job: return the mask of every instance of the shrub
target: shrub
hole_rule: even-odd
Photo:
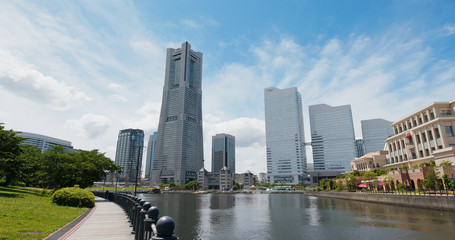
[[[88,208],[94,207],[95,201],[95,199],[94,194],[87,190],[78,188],[79,187],[72,187],[70,188],[63,188],[56,191],[52,196],[52,202],[57,204],[58,205],[77,207],[79,206],[84,207],[90,207]]]

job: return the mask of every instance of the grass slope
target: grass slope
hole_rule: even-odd
[[[51,203],[50,193],[43,193],[37,189],[18,187],[0,187],[0,240],[7,239],[42,239],[65,225],[83,213],[88,208],[78,208],[61,206]]]

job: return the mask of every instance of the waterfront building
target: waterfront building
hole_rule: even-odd
[[[243,184],[245,190],[250,189],[250,187],[252,187],[255,180],[254,175],[248,169],[247,172],[243,173],[236,173],[234,176],[234,183],[236,183],[241,186]]]
[[[356,170],[360,172],[373,171],[379,169],[383,169],[383,167],[386,163],[386,159],[388,152],[386,151],[376,151],[378,152],[373,152],[351,160],[351,169],[352,171]]]
[[[149,138],[147,148],[146,162],[145,177],[146,179],[150,179],[151,177],[152,168],[153,164],[154,154],[156,143],[157,132],[154,132],[153,134],[149,136]]]
[[[350,171],[350,160],[356,157],[355,137],[352,117],[351,106],[347,105],[333,107],[325,104],[309,105],[309,112],[311,133],[314,165],[314,171],[323,174],[313,174],[316,176],[334,177],[338,174],[342,172]]]
[[[144,145],[144,131],[139,129],[125,129],[119,131],[116,153],[115,158],[115,163],[123,168],[123,173],[119,175],[120,181],[126,181],[131,183],[135,182],[137,175],[140,179],[140,172],[142,164],[143,151]]]
[[[263,172],[260,172],[258,175],[258,182],[259,184],[263,184],[268,183],[267,180],[267,174]]]
[[[402,183],[413,189],[417,189],[421,187],[427,171],[432,170],[428,166],[434,160],[436,172],[440,178],[444,174],[448,174],[449,178],[453,178],[455,174],[455,134],[454,130],[455,126],[455,100],[447,102],[435,102],[393,123],[393,136],[386,139],[386,148],[389,153],[387,157],[387,163],[383,168],[392,170],[387,173],[392,176],[396,184]],[[444,162],[450,162],[453,166],[440,166]]]
[[[385,149],[385,140],[389,137],[393,135],[392,122],[383,119],[377,118],[379,119],[362,120],[361,123],[362,135],[364,142],[365,154],[373,152],[381,151]],[[364,154],[360,155],[361,156]]]
[[[228,168],[235,173],[235,137],[231,135],[222,133],[212,136],[212,172],[218,172],[224,167]]]
[[[223,167],[220,171],[220,190],[227,190],[232,188],[233,184],[233,175],[231,171],[231,170],[226,167]]]
[[[264,89],[265,116],[266,134],[267,174],[268,182],[272,184],[277,183],[302,184],[306,171],[307,166],[304,133],[304,128],[301,96],[296,87],[285,89],[280,89],[272,87]]]
[[[356,139],[355,141],[356,153],[356,157],[358,158],[364,155],[365,155],[365,148],[364,139]]]
[[[204,166],[203,161],[203,140],[202,117],[202,92],[201,88],[202,70],[202,53],[193,51],[189,43],[185,41],[180,48],[175,49],[171,48],[167,49],[165,77],[161,110],[158,129],[158,134],[156,140],[155,153],[152,171],[152,184],[167,183],[173,182],[178,185],[183,185],[193,180],[197,180],[197,172]]]
[[[18,132],[17,135],[21,137],[26,138],[21,144],[24,145],[29,145],[38,147],[42,152],[50,150],[52,147],[57,146],[61,146],[63,147],[65,152],[73,152],[75,151],[70,141],[63,140],[43,135],[33,133],[25,132]]]

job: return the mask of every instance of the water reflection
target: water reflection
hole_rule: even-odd
[[[174,218],[176,222],[176,235],[183,239],[355,239],[448,239],[444,236],[452,236],[455,225],[455,213],[393,206],[361,202],[304,196],[300,194],[202,194],[174,193],[172,194],[145,194],[140,197],[159,207],[161,216],[168,215]]]

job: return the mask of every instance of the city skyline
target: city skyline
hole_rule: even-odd
[[[6,128],[70,140],[76,149],[99,149],[114,161],[118,130],[127,128],[144,129],[146,137],[157,130],[162,96],[166,47],[178,48],[181,42],[189,41],[195,49],[204,53],[203,119],[205,168],[210,169],[211,137],[220,132],[228,132],[236,137],[236,172],[266,172],[265,128],[263,102],[263,89],[272,86],[280,88],[297,87],[302,94],[306,139],[310,139],[308,106],[323,103],[331,105],[351,104],[356,138],[361,138],[361,120],[379,118],[396,121],[420,107],[432,102],[451,100],[455,88],[455,20],[455,3],[451,1],[349,2],[328,1],[322,2],[265,3],[257,1],[240,2],[236,1],[214,3],[194,0],[190,5],[179,2],[144,2],[134,1],[98,2],[83,1],[71,2],[2,1],[0,6],[0,118]],[[167,9],[172,9],[175,14],[170,19]],[[254,14],[247,10],[255,8]]]

